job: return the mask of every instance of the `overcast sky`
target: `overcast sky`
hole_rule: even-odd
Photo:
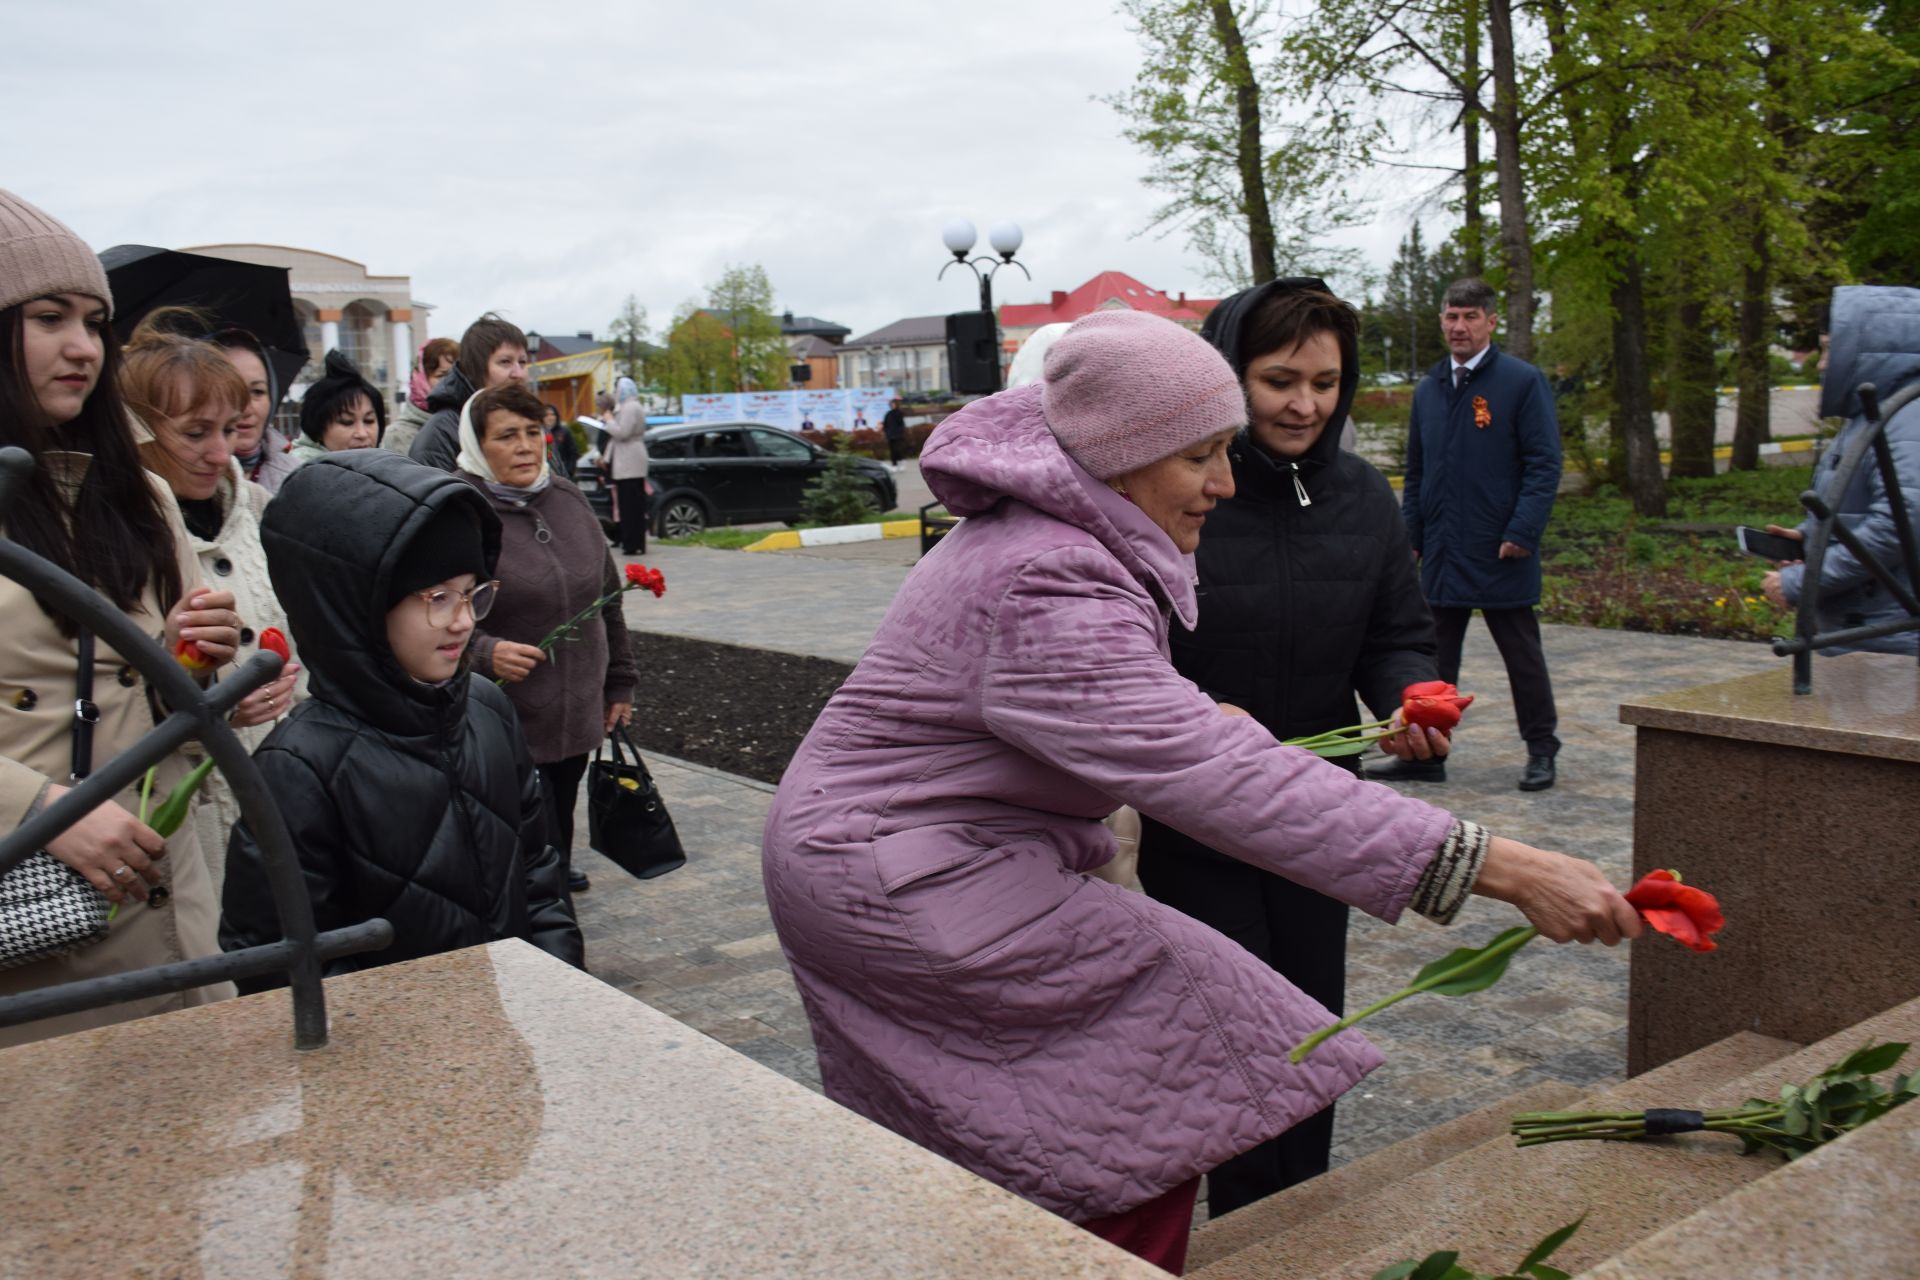
[[[998,278],[996,302],[1034,301],[1115,268],[1165,290],[1214,293],[1182,237],[1141,236],[1159,202],[1114,110],[1097,100],[1130,84],[1140,51],[1110,0],[892,0],[812,6],[751,0],[530,3],[162,3],[155,0],[0,0],[0,99],[12,107],[0,183],[62,218],[93,246],[264,241],[330,252],[412,280],[415,298],[433,304],[432,333],[453,335],[489,307],[539,332],[604,331],[629,292],[638,296],[657,329],[732,263],[763,263],[782,306],[866,331],[899,318],[975,306],[973,278],[955,270],[937,283],[944,221],[964,215],[982,229],[1003,218],[1023,226],[1031,286],[1010,268]],[[1412,211],[1389,203],[1352,242],[1383,263]]]

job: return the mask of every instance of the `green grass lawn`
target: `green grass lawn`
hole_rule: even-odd
[[[1772,566],[1740,551],[1732,532],[1736,525],[1796,524],[1802,513],[1797,495],[1810,484],[1811,467],[1777,467],[1670,482],[1669,516],[1657,521],[1635,515],[1628,499],[1608,485],[1583,497],[1559,498],[1544,541],[1542,619],[1546,621],[1652,632],[1762,641],[1791,630],[1792,614],[1773,609],[1760,594],[1760,579]]]

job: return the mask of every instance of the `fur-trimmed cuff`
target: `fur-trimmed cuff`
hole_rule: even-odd
[[[1409,905],[1412,910],[1442,925],[1450,924],[1467,899],[1484,863],[1490,839],[1489,831],[1477,824],[1456,819],[1443,843],[1415,886]]]

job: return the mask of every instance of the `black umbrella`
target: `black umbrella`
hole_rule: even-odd
[[[142,318],[160,306],[189,305],[210,316],[215,330],[230,327],[246,330],[264,346],[271,367],[276,398],[283,396],[309,358],[303,327],[293,306],[288,269],[142,245],[118,245],[99,253],[114,295],[114,329],[124,342]]]

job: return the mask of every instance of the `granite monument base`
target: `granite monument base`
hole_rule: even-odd
[[[1634,1076],[1741,1030],[1809,1044],[1920,993],[1920,663],[1894,655],[1852,654],[1819,661],[1812,695],[1794,696],[1787,662],[1774,671],[1622,704],[1621,719],[1637,727],[1633,875],[1667,867],[1718,896],[1728,919],[1716,952],[1698,955],[1652,935],[1632,945],[1627,1071]]]

